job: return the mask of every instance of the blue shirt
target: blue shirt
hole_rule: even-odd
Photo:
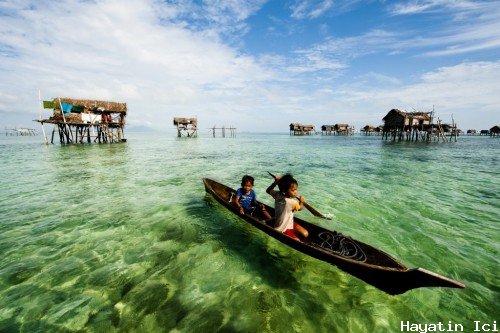
[[[252,190],[251,189],[249,194],[244,194],[242,188],[239,188],[236,192],[236,196],[240,198],[239,200],[240,204],[244,209],[245,210],[249,210],[254,206],[256,205],[256,195],[253,189]]]

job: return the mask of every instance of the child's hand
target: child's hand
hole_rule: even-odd
[[[243,207],[240,207],[239,212],[241,215],[244,215],[244,211]]]
[[[301,196],[299,196],[299,198],[298,198],[300,203],[302,204],[306,202],[305,197]]]

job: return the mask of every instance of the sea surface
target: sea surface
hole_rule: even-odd
[[[0,137],[0,332],[401,332],[401,323],[432,324],[461,324],[467,333],[476,329],[474,321],[500,327],[500,156],[500,138],[460,136],[457,142],[431,143],[386,142],[377,137],[291,136],[287,134],[239,133],[236,138],[212,137],[205,133],[196,138],[176,138],[174,133],[125,133],[129,142],[109,145],[44,145],[42,137]],[[333,219],[321,220],[306,210],[297,213],[301,218],[338,231],[383,250],[410,267],[421,267],[465,283],[467,289],[421,288],[393,297],[334,267],[287,247],[241,220],[204,193],[203,176],[237,188],[244,173],[255,176],[258,199],[272,205],[273,201],[264,191],[272,181],[266,171],[277,174],[292,173],[299,182],[299,191],[310,205]]]

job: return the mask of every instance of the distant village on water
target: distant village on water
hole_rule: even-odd
[[[124,135],[125,120],[127,113],[127,103],[93,100],[58,97],[48,101],[40,101],[40,118],[34,121],[40,123],[46,144],[51,143],[58,139],[61,144],[106,143],[126,142]],[[397,109],[391,109],[382,119],[383,125],[376,126],[366,125],[357,132],[361,135],[370,136],[381,136],[384,140],[401,141],[440,141],[447,142],[452,140],[456,141],[458,136],[465,134],[495,137],[500,137],[500,125],[495,125],[488,129],[477,130],[469,129],[464,133],[457,125],[453,119],[451,123],[443,123],[439,118],[435,119],[434,112],[408,112]],[[318,131],[314,125],[297,123],[290,123],[289,128],[290,136],[323,135],[350,136],[356,134],[355,127],[343,122],[331,125],[322,125]],[[173,124],[177,128],[177,137],[197,137],[199,129],[196,117],[188,118],[174,117]],[[222,137],[236,137],[236,128],[231,126],[214,126],[209,129],[214,138],[219,132]],[[37,130],[30,128],[5,128],[6,135],[32,136],[37,134]],[[46,119],[42,119],[41,109],[52,109],[52,115]],[[46,133],[44,124],[53,124],[51,133]]]

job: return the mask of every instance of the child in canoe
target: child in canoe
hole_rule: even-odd
[[[257,203],[256,198],[256,194],[253,189],[254,185],[254,177],[247,175],[243,175],[241,182],[241,188],[237,189],[236,194],[233,198],[233,204],[239,208],[239,213],[242,215],[246,214],[253,215],[257,212],[262,214],[262,215],[266,220],[271,218],[271,216],[266,210],[263,204]]]
[[[293,239],[300,240],[299,235],[306,239],[309,234],[307,230],[295,222],[293,212],[295,211],[302,210],[305,199],[303,196],[297,197],[298,182],[293,177],[291,174],[285,174],[283,177],[275,177],[274,182],[267,188],[266,192],[272,196],[275,200],[275,223],[274,225],[275,229],[280,231]],[[274,189],[277,184],[280,191],[275,191]]]

